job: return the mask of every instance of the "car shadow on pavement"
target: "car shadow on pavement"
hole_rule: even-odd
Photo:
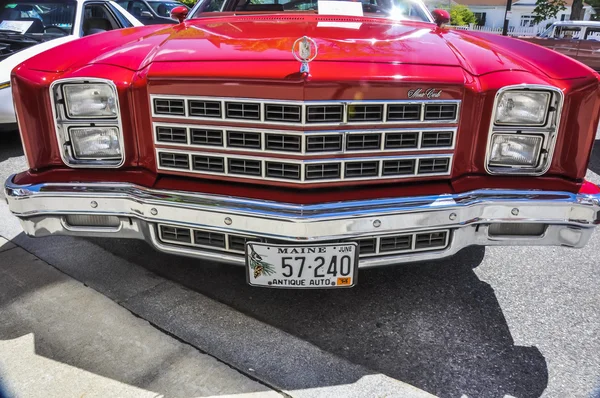
[[[539,397],[547,386],[548,372],[545,359],[537,348],[516,346],[492,287],[478,278],[474,270],[482,261],[486,249],[479,247],[466,248],[451,258],[439,261],[360,271],[358,285],[352,289],[336,290],[296,290],[255,288],[247,285],[244,271],[238,267],[199,262],[193,259],[176,257],[153,251],[143,242],[94,239],[95,243],[119,256],[210,297],[351,361],[405,382],[441,397],[502,397],[506,395],[521,397]]]
[[[0,131],[0,163],[10,158],[22,156],[23,155],[23,151],[20,140],[20,136],[18,130],[12,130],[8,131]]]
[[[595,173],[600,175],[600,140],[596,140],[594,143],[588,167],[588,169],[594,172]]]

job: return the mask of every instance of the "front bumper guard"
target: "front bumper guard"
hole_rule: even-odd
[[[588,241],[597,223],[600,209],[600,194],[575,194],[567,192],[540,191],[480,190],[459,194],[367,200],[305,205],[176,191],[161,191],[124,183],[51,183],[32,185],[15,185],[12,175],[5,184],[5,191],[10,210],[19,218],[26,233],[32,236],[64,235],[131,238],[144,239],[160,251],[211,260],[240,264],[244,263],[243,254],[167,244],[158,237],[156,226],[160,224],[295,243],[321,242],[356,239],[422,231],[447,230],[452,232],[448,243],[442,250],[361,257],[359,267],[379,266],[441,258],[452,255],[465,247],[473,245],[556,245],[582,248]],[[492,236],[488,231],[489,225],[499,223],[534,223],[546,225],[544,233],[538,236]],[[73,227],[64,221],[70,215],[117,216],[121,222],[115,227]]]

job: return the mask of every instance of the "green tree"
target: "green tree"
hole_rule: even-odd
[[[451,7],[450,11],[451,21],[451,25],[460,26],[468,25],[472,23],[476,23],[477,21],[475,16],[472,11],[467,8],[466,6],[462,5],[456,5]]]
[[[536,0],[536,6],[533,11],[534,17],[535,15],[533,22],[536,24],[552,18],[555,18],[559,12],[566,9],[566,4],[565,0]]]

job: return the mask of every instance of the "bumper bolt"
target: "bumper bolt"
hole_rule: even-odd
[[[511,214],[515,216],[517,216],[519,214],[519,210],[517,208],[513,208],[511,211]]]
[[[152,215],[156,216],[158,213],[157,209],[155,208],[151,208],[150,211],[151,215]]]
[[[96,208],[98,207],[98,203],[95,201],[91,201],[90,205],[91,205],[92,208]]]
[[[457,218],[457,217],[456,213],[452,213],[449,215],[449,219],[453,221]]]
[[[379,228],[381,225],[381,221],[377,219],[378,220],[374,220],[373,225],[375,228]]]
[[[227,217],[224,219],[224,223],[227,225],[231,225],[232,223],[232,219],[229,217]]]

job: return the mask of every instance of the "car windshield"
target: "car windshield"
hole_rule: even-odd
[[[182,4],[177,2],[159,1],[149,1],[148,3],[157,14],[158,15],[164,17],[170,17],[170,11],[174,8],[178,6],[181,6]]]
[[[45,34],[62,36],[72,34],[76,8],[76,1],[44,1],[37,0],[35,1],[26,1],[4,2],[0,3],[0,33],[26,35],[41,35]]]
[[[371,17],[383,17],[401,20],[405,19],[430,22],[431,18],[422,3],[418,0],[376,0],[342,1],[294,0],[202,0],[194,9],[194,13],[189,18],[197,18],[210,15],[204,13],[217,12],[297,12],[302,11],[326,14],[349,15],[365,15]]]

